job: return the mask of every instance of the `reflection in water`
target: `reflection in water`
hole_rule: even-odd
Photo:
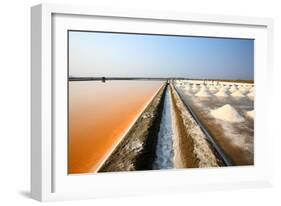
[[[131,81],[108,81],[105,83],[93,81],[73,81],[69,82],[69,164],[69,174],[95,172],[110,152],[126,132],[130,126],[161,86],[164,82],[156,81]]]

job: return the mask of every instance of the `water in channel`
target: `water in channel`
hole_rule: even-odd
[[[163,111],[161,120],[160,127],[158,134],[158,139],[156,149],[156,156],[153,165],[153,169],[169,169],[173,168],[173,158],[174,154],[173,147],[173,143],[172,136],[173,138],[172,119],[172,104],[171,95],[169,89],[166,89],[164,103]]]

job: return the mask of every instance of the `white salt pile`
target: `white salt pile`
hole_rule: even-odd
[[[250,99],[252,99],[253,101],[254,97],[254,91],[253,91],[251,92],[247,95]]]
[[[239,87],[239,91],[243,94],[246,94],[248,91],[248,89],[244,87],[240,88]]]
[[[254,110],[250,111],[249,110],[246,114],[251,118],[252,118],[253,120],[255,115]]]
[[[200,85],[201,90],[202,89],[206,89],[205,90],[207,89],[206,85],[202,84],[204,85]]]
[[[217,96],[224,97],[228,97],[229,96],[224,88],[222,88],[216,93],[214,94]]]
[[[197,92],[195,96],[203,97],[207,97],[211,96],[211,95],[206,88],[207,87],[202,87],[198,93]]]
[[[220,89],[220,85],[215,85],[213,86],[217,89]]]
[[[210,86],[209,89],[211,91],[217,91],[216,87],[214,86]]]
[[[252,91],[247,95],[250,96],[254,96],[254,91]]]
[[[230,90],[229,92],[229,87],[225,87],[223,88],[224,90],[227,94],[231,94]]]
[[[194,93],[198,92],[199,89],[197,85],[195,84],[193,84],[192,89],[192,90]]]
[[[231,93],[235,92],[237,89],[238,88],[234,85],[233,84],[229,90]]]
[[[190,84],[186,84],[184,87],[185,90],[188,91],[192,88],[191,87]]]
[[[176,81],[175,84],[176,82],[176,86],[181,86],[182,82],[181,84],[181,81]]]
[[[230,95],[237,97],[245,97],[245,95],[239,90],[238,90],[234,92]]]
[[[240,122],[244,121],[244,118],[237,112],[235,108],[228,104],[225,105],[217,109],[213,110],[211,110],[211,115],[216,118],[219,119],[230,122]]]
[[[211,85],[210,88],[211,89],[217,89],[215,85]]]

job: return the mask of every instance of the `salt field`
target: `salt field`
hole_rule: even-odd
[[[205,81],[205,82],[193,80],[186,80],[182,81],[175,81],[176,88],[185,103],[191,107],[202,122],[214,137],[218,143],[231,158],[235,165],[246,165],[253,164],[254,144],[254,86],[249,83],[226,82],[212,81]],[[191,90],[188,88],[201,88],[198,90]]]
[[[255,98],[254,75],[254,39],[201,36],[177,35],[145,33],[103,32],[70,30],[68,34],[68,49],[67,53],[68,79],[68,174],[133,171],[164,170],[254,165],[254,131],[255,111],[254,104]]]
[[[238,165],[253,165],[254,159],[254,87],[251,83],[211,82],[191,80],[176,80],[167,82],[161,81],[125,81],[114,81],[73,81],[69,83],[69,173],[72,174],[93,172],[120,171],[152,169],[165,169],[207,167]]]

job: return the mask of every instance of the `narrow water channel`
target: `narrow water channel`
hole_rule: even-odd
[[[153,169],[169,169],[173,168],[173,158],[174,154],[173,147],[173,143],[172,136],[173,138],[172,119],[172,105],[171,96],[169,88],[167,88],[165,92],[164,103],[163,111],[161,120],[160,127],[158,134],[158,139],[156,147],[156,156],[153,165]]]

